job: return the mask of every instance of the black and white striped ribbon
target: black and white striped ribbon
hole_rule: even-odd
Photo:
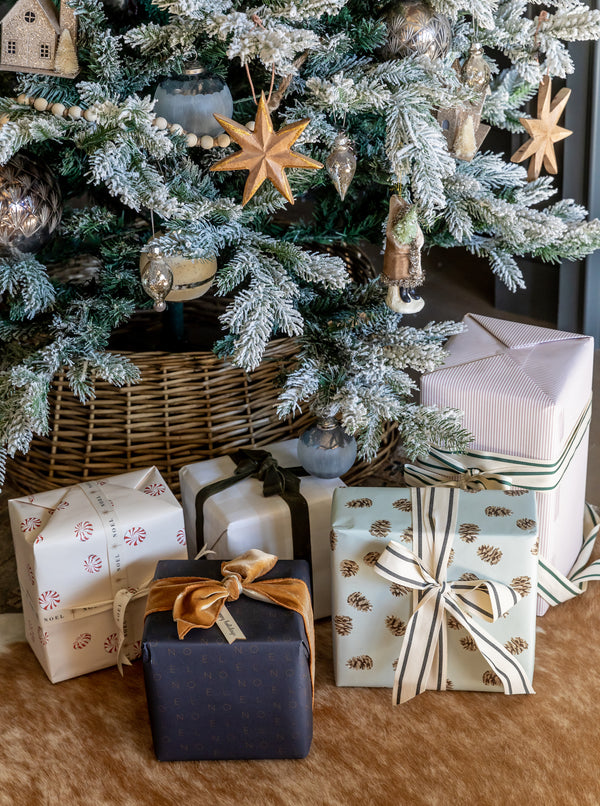
[[[481,626],[480,620],[493,622],[517,603],[519,597],[509,585],[489,580],[447,582],[448,560],[455,532],[459,491],[451,488],[413,488],[411,492],[413,508],[413,552],[394,540],[387,546],[375,566],[376,572],[387,579],[413,589],[417,592],[417,602],[407,626],[396,668],[393,695],[394,704],[403,703],[429,688],[446,689],[447,648],[445,611],[449,612],[472,636],[479,650],[501,681],[507,694],[534,693],[532,686],[519,662]]]

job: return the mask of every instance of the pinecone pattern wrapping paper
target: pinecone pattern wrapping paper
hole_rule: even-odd
[[[333,494],[332,525],[339,539],[332,553],[332,598],[335,629],[333,637],[336,684],[340,686],[393,687],[395,666],[404,638],[404,629],[412,614],[417,595],[415,591],[389,582],[376,573],[373,561],[392,540],[412,549],[412,533],[411,490],[392,488],[339,488]],[[533,678],[535,642],[537,556],[532,553],[537,539],[537,519],[534,493],[506,498],[502,491],[482,491],[474,494],[459,493],[458,513],[452,545],[453,559],[447,570],[447,580],[489,579],[511,586],[518,594],[518,603],[493,623],[475,620],[518,660],[529,678]],[[504,692],[503,687],[464,627],[447,615],[448,664],[446,672],[454,690]],[[370,507],[348,506],[348,501],[372,500]],[[343,570],[349,562],[355,573],[347,577]],[[369,607],[357,608],[359,602],[368,602]],[[356,662],[368,656],[370,663]],[[338,628],[351,623],[352,629]],[[406,500],[407,506],[398,505],[401,500]],[[497,515],[507,509],[511,514]]]

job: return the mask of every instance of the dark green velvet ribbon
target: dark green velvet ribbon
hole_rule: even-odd
[[[203,510],[204,504],[211,496],[223,491],[248,478],[255,478],[263,483],[263,494],[266,498],[277,494],[285,501],[289,508],[291,517],[293,554],[294,559],[302,559],[308,561],[312,575],[309,512],[308,504],[300,492],[300,475],[308,475],[302,467],[285,468],[280,466],[268,451],[240,449],[229,455],[236,467],[233,475],[205,486],[197,493],[195,501],[196,517],[196,553],[204,546],[204,521]]]

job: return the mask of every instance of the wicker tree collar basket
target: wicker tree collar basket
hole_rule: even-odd
[[[248,373],[217,357],[210,350],[178,353],[118,351],[131,359],[141,372],[140,383],[117,388],[103,381],[96,381],[96,398],[84,405],[74,397],[64,373],[56,375],[49,394],[49,437],[35,436],[27,455],[15,457],[9,464],[10,484],[25,494],[156,465],[174,491],[179,492],[178,470],[184,465],[226,454],[242,446],[263,446],[273,442],[295,437],[315,420],[308,411],[295,418],[278,419],[275,408],[278,376],[294,367],[298,348],[296,339],[275,339],[268,344],[262,364],[253,373]],[[380,467],[391,455],[396,445],[396,430],[388,425],[377,457],[370,463],[358,462],[344,478],[354,485]],[[227,301],[210,294],[185,306],[191,320],[204,324],[211,321],[215,327]],[[140,337],[143,345],[160,326],[161,318],[144,311],[122,334],[121,343],[130,344]],[[372,266],[356,250],[346,249],[342,255],[355,274],[372,276]],[[203,335],[211,345],[219,334],[215,331]]]
[[[127,354],[142,371],[140,384],[118,388],[104,382],[96,382],[96,399],[84,405],[73,396],[64,374],[56,376],[50,392],[50,437],[34,437],[29,453],[10,462],[10,484],[25,494],[156,465],[174,491],[179,492],[178,472],[181,466],[228,453],[242,446],[259,446],[294,437],[314,420],[308,412],[294,419],[279,420],[275,411],[275,381],[282,369],[288,369],[294,364],[296,343],[286,338],[269,344],[263,362],[255,372],[247,374],[207,352],[175,354],[156,352]],[[358,462],[346,476],[348,483],[357,483],[387,460],[396,445],[393,430],[388,428],[378,456],[371,464]]]

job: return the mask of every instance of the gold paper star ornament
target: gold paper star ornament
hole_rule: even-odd
[[[554,143],[564,139],[571,135],[572,131],[557,125],[571,93],[570,89],[562,88],[551,101],[551,80],[549,76],[545,76],[540,83],[537,106],[537,118],[528,119],[523,117],[519,120],[531,137],[515,153],[510,160],[514,162],[521,162],[532,156],[528,170],[528,181],[532,181],[539,177],[542,166],[551,174],[556,174],[558,170],[554,147]]]
[[[311,120],[306,119],[287,125],[275,133],[263,92],[259,101],[254,130],[250,131],[245,126],[230,119],[216,114],[214,116],[229,135],[242,149],[238,152],[223,159],[211,167],[210,171],[248,170],[249,174],[244,189],[242,204],[246,205],[267,178],[292,205],[294,200],[284,168],[301,168],[316,169],[323,168],[322,163],[290,149]]]

